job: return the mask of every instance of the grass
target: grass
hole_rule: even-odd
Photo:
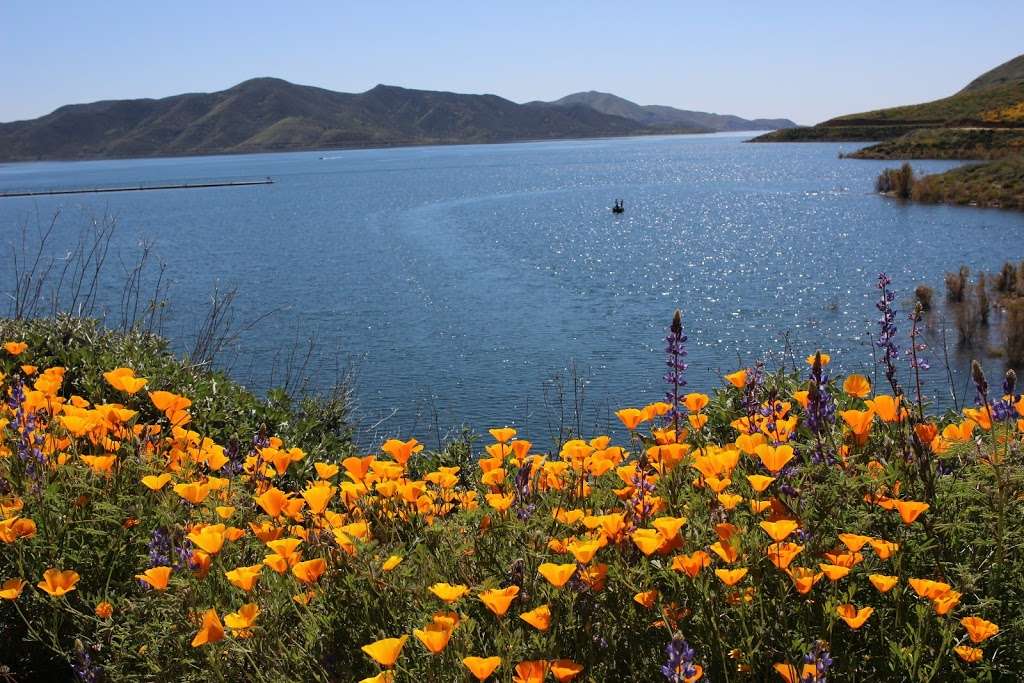
[[[864,148],[844,156],[859,159],[968,159],[987,160],[1000,159],[1024,154],[1024,130],[1012,129],[966,129],[929,128],[912,131],[894,139],[884,141]]]
[[[958,168],[942,173],[925,176],[916,181],[911,197],[916,201],[1024,210],[1024,155],[981,164],[974,164]]]

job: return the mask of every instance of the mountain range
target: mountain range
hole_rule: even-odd
[[[182,94],[158,99],[111,100],[63,106],[40,118],[0,124],[0,161],[137,157],[390,146],[418,144],[475,143],[673,133],[701,133],[734,130],[765,130],[796,125],[786,119],[747,119],[657,106],[641,106],[610,94],[591,92],[571,95],[556,101],[519,104],[494,95],[471,95],[379,85],[363,93],[342,93],[272,78],[256,78],[219,92]]]

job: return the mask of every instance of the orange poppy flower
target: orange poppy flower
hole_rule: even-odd
[[[181,483],[174,486],[173,489],[176,494],[190,503],[197,505],[201,504],[206,498],[210,492],[210,488],[208,484],[196,482],[190,482],[188,483]]]
[[[423,629],[414,629],[412,634],[433,654],[439,654],[447,647],[452,633],[452,628],[450,624],[432,622]]]
[[[437,583],[428,588],[432,593],[445,602],[450,604],[458,601],[469,592],[469,587],[461,584],[454,585],[447,583]]]
[[[786,570],[792,561],[805,547],[789,542],[778,542],[769,545],[765,551],[770,560],[779,570]]]
[[[930,506],[926,503],[913,501],[895,500],[894,505],[900,515],[901,519],[905,524],[910,525],[924,512],[928,510]]]
[[[163,566],[156,566],[146,570],[141,574],[135,575],[136,578],[147,584],[153,589],[159,591],[166,590],[172,570],[171,567]]]
[[[888,541],[880,539],[875,539],[873,538],[868,541],[878,558],[884,560],[890,558],[894,553],[898,551],[900,547],[898,543]]]
[[[229,582],[233,585],[246,592],[251,591],[260,577],[263,565],[253,565],[249,566],[242,566],[224,573]]]
[[[901,403],[902,397],[894,397],[890,395],[878,395],[873,399],[866,399],[865,404],[882,420],[888,423],[900,421],[906,416],[906,409],[901,407]]]
[[[743,496],[736,494],[729,494],[721,493],[717,495],[717,499],[725,510],[732,510],[743,501]]]
[[[865,398],[870,394],[871,386],[870,381],[862,375],[858,374],[852,374],[847,376],[843,383],[843,392],[855,398]]]
[[[633,596],[633,600],[645,608],[650,609],[656,602],[659,594],[657,590],[649,590],[651,591],[639,592]]]
[[[400,556],[396,555],[391,555],[382,563],[381,568],[383,572],[389,572],[396,568],[402,561],[404,559]]]
[[[573,554],[578,563],[585,564],[589,563],[603,546],[603,542],[596,540],[590,541],[575,541],[568,544],[568,551]]]
[[[820,356],[820,362],[822,367],[827,366],[830,362],[830,355],[826,353],[817,352],[808,356],[805,360],[808,365],[813,366],[815,362],[816,356]]]
[[[760,493],[766,490],[768,486],[776,480],[776,478],[763,475],[749,475],[746,477],[755,492]]]
[[[486,658],[471,656],[462,659],[463,664],[477,680],[482,682],[492,675],[495,670],[501,665],[502,661],[500,657],[488,657]]]
[[[665,540],[658,530],[643,528],[635,530],[631,536],[634,543],[641,551],[644,555],[649,556],[659,549]]]
[[[549,662],[545,660],[531,660],[521,662],[515,666],[513,679],[513,683],[543,683],[545,677],[549,668]]]
[[[269,515],[274,518],[279,517],[289,501],[288,495],[275,487],[271,487],[262,494],[254,498],[255,502]]]
[[[146,476],[141,479],[141,483],[149,489],[155,491],[162,489],[171,479],[171,475],[166,473],[159,475],[152,475]]]
[[[218,642],[224,638],[224,628],[215,609],[209,609],[203,615],[201,628],[190,644],[193,648]]]
[[[60,597],[71,591],[75,590],[75,586],[80,578],[78,573],[72,570],[62,570],[51,568],[44,571],[43,580],[36,585],[41,589],[53,597]]]
[[[618,418],[627,429],[631,431],[636,429],[639,424],[645,420],[645,416],[642,410],[634,408],[626,408],[620,410],[615,413]]]
[[[837,606],[836,611],[839,616],[846,622],[849,627],[855,630],[860,628],[872,614],[874,610],[872,607],[865,607],[858,610],[853,604],[842,604]]]
[[[959,602],[962,595],[960,592],[951,590],[940,597],[932,600],[932,606],[937,615],[945,615],[955,607]]]
[[[517,430],[513,428],[505,427],[503,428],[490,429],[489,432],[496,441],[500,443],[506,443],[517,435]]]
[[[976,616],[969,616],[961,619],[960,623],[965,627],[972,642],[976,644],[980,643],[998,634],[1000,629],[997,624],[988,621]]]
[[[18,356],[25,352],[28,348],[28,344],[25,342],[7,342],[2,345],[4,349],[10,356]]]
[[[111,474],[114,465],[117,463],[117,457],[112,455],[100,456],[95,456],[83,455],[79,458],[96,474]]]
[[[899,576],[892,576],[876,574],[872,574],[867,577],[871,583],[879,592],[884,593],[889,591],[899,583]]]
[[[254,623],[261,610],[256,603],[249,603],[241,606],[237,612],[227,614],[224,619],[224,624],[233,631],[244,631],[250,629]]]
[[[971,439],[972,433],[976,426],[974,421],[966,420],[959,424],[951,424],[946,426],[942,432],[942,438],[947,441],[953,443],[964,443]]]
[[[566,564],[543,563],[538,568],[539,573],[552,585],[557,588],[563,587],[573,576],[578,565],[575,562]]]
[[[136,377],[134,369],[122,367],[105,373],[103,375],[108,384],[119,391],[132,395],[141,390],[146,384],[148,380],[146,378]]]
[[[730,564],[736,561],[739,556],[739,552],[734,546],[727,541],[718,541],[709,547],[713,552],[725,562]]]
[[[491,589],[483,591],[479,594],[479,598],[489,610],[499,617],[504,615],[508,610],[513,600],[519,595],[520,588],[514,585],[503,589]]]
[[[787,683],[801,683],[806,680],[813,680],[817,675],[816,665],[812,663],[805,663],[799,672],[794,665],[783,663],[774,663],[773,668],[783,679]]]
[[[200,529],[190,532],[187,537],[192,543],[205,552],[211,555],[219,553],[222,548],[225,539],[224,532],[224,525],[219,524],[206,526]]]
[[[551,613],[549,605],[542,605],[534,609],[520,614],[518,617],[540,631],[546,631],[550,627],[551,621]]]
[[[819,580],[823,577],[822,573],[813,571],[813,569],[801,567],[790,568],[785,570],[787,574],[793,582],[794,586],[799,594],[807,594]]]
[[[819,567],[824,575],[831,581],[835,582],[847,576],[850,572],[850,568],[848,567],[825,563],[819,563]]]
[[[760,444],[754,451],[762,463],[768,470],[774,474],[778,473],[794,456],[793,448],[789,445],[771,446],[767,444]]]
[[[872,426],[875,413],[871,410],[845,410],[840,413],[840,415],[855,437],[855,442],[859,445],[863,445],[867,442]]]
[[[795,531],[799,526],[798,522],[784,519],[775,522],[761,521],[759,525],[769,536],[774,542],[782,542]]]
[[[0,599],[15,601],[21,594],[24,588],[28,584],[24,580],[17,578],[6,580],[3,584],[0,584]]]
[[[678,555],[673,559],[672,568],[677,571],[685,572],[690,578],[694,578],[702,569],[711,565],[711,558],[706,552],[698,550],[689,555]]]
[[[951,586],[947,583],[925,579],[915,578],[909,578],[908,583],[920,597],[932,600],[939,598],[946,594],[951,590]]]
[[[715,575],[727,586],[733,586],[743,579],[748,574],[748,569],[744,568],[740,568],[738,569],[715,569]]]
[[[981,649],[964,645],[953,647],[955,653],[966,663],[976,663],[981,660],[983,656],[983,652]]]
[[[394,666],[408,637],[404,635],[398,638],[390,638],[382,639],[361,647],[361,650],[369,656],[380,665],[384,667],[390,667]]]
[[[843,533],[838,535],[839,540],[852,552],[859,552],[865,544],[869,542],[871,538],[867,536],[848,533]]]
[[[404,465],[409,459],[413,455],[422,451],[424,447],[414,438],[407,441],[403,441],[396,439],[390,439],[381,446],[381,450],[389,455],[399,464]]]
[[[746,369],[742,369],[724,376],[725,380],[734,387],[741,390],[746,384],[747,378],[747,373]]]
[[[301,494],[308,504],[309,509],[312,514],[322,514],[333,497],[337,489],[333,486],[315,485],[304,490]]]
[[[572,680],[578,676],[584,669],[584,667],[568,659],[560,659],[550,662],[550,670],[552,674],[559,683],[564,683]]]
[[[301,582],[307,584],[315,583],[326,570],[327,566],[325,560],[321,558],[318,558],[296,563],[291,569],[294,576]]]
[[[707,406],[709,402],[709,398],[706,394],[700,393],[689,393],[684,397],[683,402],[684,406],[691,412],[695,413],[700,411]]]

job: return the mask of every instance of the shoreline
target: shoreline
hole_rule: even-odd
[[[224,150],[175,154],[132,155],[128,156],[87,156],[66,158],[0,159],[0,167],[32,163],[65,163],[99,161],[116,161],[203,158],[222,156],[233,156],[319,152],[324,154],[339,152],[385,149],[470,146],[522,144],[527,143],[605,140],[615,140],[635,138],[678,137],[693,137],[731,135],[760,134],[772,131],[750,130],[745,131],[687,132],[667,132],[663,131],[635,132],[625,135],[602,135],[578,137],[529,138],[485,141],[432,141],[414,142],[402,141],[387,143],[370,143],[333,147],[296,147],[285,149],[247,150]]]

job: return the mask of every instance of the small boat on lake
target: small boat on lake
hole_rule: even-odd
[[[615,200],[615,204],[612,208],[612,212],[615,214],[619,214],[624,213],[624,200]]]

